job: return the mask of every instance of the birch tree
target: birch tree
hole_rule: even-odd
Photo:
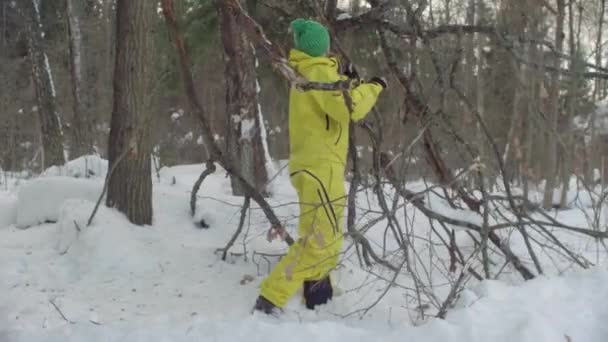
[[[74,159],[80,156],[93,152],[92,134],[88,118],[88,98],[85,87],[83,74],[84,66],[81,23],[80,8],[82,5],[80,1],[70,0],[65,0],[68,33],[70,64],[70,69],[72,96],[72,105],[73,113],[71,126],[72,139],[70,153],[70,159]]]
[[[55,98],[56,94],[51,68],[48,57],[43,48],[43,41],[45,37],[45,33],[41,21],[39,4],[39,0],[24,0],[19,2],[26,23],[27,29],[28,53],[31,65],[32,77],[35,90],[37,107],[35,107],[38,114],[41,136],[42,163],[41,164],[42,169],[52,166],[62,165],[65,163],[63,137],[60,120],[56,108]]]
[[[216,2],[219,19],[220,32],[224,55],[224,71],[226,86],[226,120],[227,118],[226,152],[250,184],[254,184],[257,190],[263,193],[268,179],[268,174],[266,168],[266,159],[262,137],[263,124],[257,98],[257,83],[254,48],[248,39],[245,32],[236,22],[230,7],[226,1],[220,0]],[[243,196],[244,192],[239,180],[234,175],[231,179],[234,195]]]

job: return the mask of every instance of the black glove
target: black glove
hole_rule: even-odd
[[[343,66],[343,71],[342,71],[344,75],[351,79],[358,79],[359,77],[359,75],[355,68],[353,64],[349,62],[349,63]]]
[[[379,85],[383,87],[383,89],[386,89],[388,86],[387,80],[383,77],[377,77],[377,76],[370,79],[369,83],[374,83]]]

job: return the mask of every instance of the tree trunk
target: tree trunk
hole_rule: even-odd
[[[600,143],[597,134],[597,118],[596,111],[592,111],[590,120],[591,130],[591,137],[587,154],[588,158],[587,163],[588,165],[585,177],[587,184],[591,184],[595,181],[594,171],[596,168],[600,169]],[[600,8],[598,22],[598,28],[595,52],[596,56],[595,61],[596,65],[601,66],[602,64],[602,43],[604,18],[606,7],[606,0],[600,0]],[[595,79],[593,98],[596,101],[603,97],[605,92],[605,80]]]
[[[255,185],[257,191],[265,193],[268,176],[261,130],[263,124],[257,98],[257,82],[256,77],[254,48],[247,38],[245,31],[240,28],[226,1],[219,0],[216,4],[219,17],[219,22],[224,54],[226,91],[226,117],[227,121],[226,146],[226,153],[239,169],[248,182]],[[231,176],[233,194],[237,196],[244,196],[242,185],[236,176]]]
[[[485,88],[484,79],[484,51],[485,37],[481,34],[477,34],[477,76],[475,83],[476,103],[476,108],[480,117],[485,118],[485,93],[484,86]],[[484,145],[485,147],[485,141],[480,122],[478,120],[476,126],[479,158],[482,163],[486,162]],[[478,13],[481,13],[481,8],[483,4],[483,0],[478,0]],[[478,23],[481,19],[479,14],[478,17]]]
[[[20,1],[27,24],[28,40],[28,51],[31,62],[32,75],[36,94],[37,110],[40,122],[42,150],[44,158],[41,167],[43,170],[47,167],[62,165],[65,163],[63,139],[60,120],[56,111],[55,98],[56,95],[50,66],[48,58],[42,47],[41,41],[44,37],[44,33],[41,22],[39,9],[38,0],[25,0]]]
[[[519,135],[522,130],[524,115],[521,105],[522,97],[521,89],[524,85],[523,79],[525,75],[525,68],[523,65],[519,66],[517,62],[514,58],[510,60],[514,71],[515,84],[513,102],[511,122],[510,125],[505,148],[502,159],[505,166],[509,181],[512,179],[511,170],[517,170],[519,167],[518,163],[520,159],[520,148]],[[512,168],[509,165],[511,154],[514,154],[513,158],[514,164]]]
[[[548,119],[546,152],[547,156],[546,164],[544,169],[545,187],[543,202],[543,208],[550,209],[553,204],[553,198],[556,182],[557,156],[557,124],[559,116],[559,97],[560,79],[558,73],[551,73],[551,83],[549,95],[549,102],[550,102]],[[555,36],[555,47],[556,51],[553,64],[555,68],[560,68],[560,60],[559,55],[563,52],[564,35],[565,0],[557,0],[557,14]]]
[[[544,75],[538,70],[530,67],[528,72],[522,73],[524,82],[527,86],[526,90],[527,94],[526,114],[522,121],[525,127],[520,134],[522,137],[521,141],[523,146],[522,151],[521,160],[519,164],[519,171],[523,185],[524,198],[528,199],[530,179],[537,174],[534,173],[534,158],[533,147],[538,137],[537,131],[536,122],[533,118],[538,110],[538,106],[540,94],[540,84]],[[540,29],[539,25],[542,20],[542,11],[541,6],[537,4],[529,10],[530,13],[529,34],[532,39],[537,39],[540,35]],[[534,63],[540,63],[541,52],[537,45],[533,44],[527,48],[527,58]]]
[[[70,73],[72,85],[73,114],[71,131],[72,133],[72,139],[69,159],[74,159],[80,156],[93,152],[93,144],[89,121],[87,118],[87,104],[88,98],[85,93],[85,88],[83,76],[83,61],[82,36],[79,13],[82,12],[74,6],[81,6],[78,1],[70,0],[66,0],[66,9],[69,44],[70,66]]]
[[[155,14],[155,3],[148,0],[117,0],[117,29],[115,70],[113,89],[114,97],[109,144],[109,168],[117,167],[109,180],[106,205],[116,208],[125,214],[132,223],[140,225],[152,223],[152,183],[150,131],[151,112],[149,108],[150,96],[150,80],[153,74],[150,50],[152,43],[150,32],[152,19]]]
[[[563,145],[560,149],[561,159],[561,167],[560,171],[562,184],[559,207],[563,209],[567,207],[567,195],[569,191],[569,183],[572,170],[573,146],[574,140],[569,123],[571,115],[574,115],[577,101],[576,90],[576,86],[578,83],[578,76],[575,74],[576,70],[576,60],[578,52],[575,29],[575,19],[573,1],[569,1],[568,6],[569,46],[570,56],[570,70],[572,74],[570,79],[566,104],[566,119],[565,136],[563,140]]]
[[[475,95],[475,68],[476,64],[475,57],[475,35],[469,35],[465,37],[466,51],[466,56],[465,54],[466,65],[463,70],[463,75],[465,79],[465,86],[466,94],[472,99]],[[476,0],[469,0],[467,5],[466,16],[466,25],[475,25],[476,15]],[[464,115],[463,120],[461,120],[462,126],[462,131],[469,135],[471,133],[468,129],[473,121],[473,114],[466,111],[462,114]],[[412,43],[411,48],[415,48],[415,40],[413,45]]]
[[[325,9],[325,13],[326,17],[329,22],[333,22],[336,20],[337,4],[338,0],[327,0]]]
[[[598,67],[602,65],[602,42],[603,30],[604,18],[606,7],[606,0],[600,0],[600,10],[598,16],[598,27],[596,44],[595,49],[595,63]],[[601,95],[600,91],[602,80],[598,78],[595,81],[593,96],[593,100],[599,100],[599,96]]]

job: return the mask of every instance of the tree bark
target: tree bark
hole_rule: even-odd
[[[82,35],[79,13],[82,12],[75,6],[79,6],[78,1],[70,0],[65,0],[66,8],[69,45],[71,86],[72,90],[72,102],[73,114],[71,131],[72,133],[72,139],[69,159],[74,159],[83,155],[93,152],[93,145],[92,134],[87,116],[87,107],[88,98],[85,93],[85,86],[83,76],[83,72],[84,68],[83,64]]]
[[[477,76],[475,80],[476,108],[479,114],[482,118],[485,117],[485,91],[484,68],[484,45],[486,40],[484,36],[480,34],[477,34],[477,49],[476,53],[477,57]],[[479,121],[476,121],[476,140],[478,144],[478,152],[481,163],[486,163],[485,146],[485,141]],[[483,4],[483,0],[477,0],[477,10],[478,14],[477,19],[479,23],[481,20],[481,8]]]
[[[216,3],[224,54],[226,91],[226,117],[227,121],[226,146],[226,153],[250,184],[254,184],[257,191],[264,193],[268,178],[264,149],[261,132],[262,120],[257,98],[257,81],[256,77],[254,48],[247,37],[245,32],[237,23],[226,1],[218,0]],[[233,194],[242,197],[245,193],[238,178],[232,175],[231,179]]]
[[[332,23],[336,20],[337,4],[337,0],[327,0],[325,8],[325,15],[328,21],[329,20],[331,24]]]
[[[109,144],[109,165],[111,169],[116,163],[116,168],[109,181],[106,205],[115,208],[124,213],[132,223],[140,225],[152,223],[152,183],[150,131],[151,112],[149,106],[150,80],[152,76],[150,48],[152,43],[150,34],[151,24],[156,8],[154,2],[147,0],[117,0],[117,31],[115,68],[113,89],[114,97]],[[118,157],[128,150],[128,156],[120,161]]]
[[[521,133],[523,145],[526,144],[522,149],[521,161],[519,164],[519,171],[523,185],[524,198],[529,199],[529,183],[534,174],[534,168],[533,149],[534,143],[537,138],[536,129],[536,121],[532,119],[533,115],[537,110],[540,94],[540,84],[543,76],[537,69],[529,68],[527,73],[523,73],[524,77],[523,79],[527,85],[527,93],[526,114],[523,120],[524,128]],[[542,19],[542,7],[538,4],[534,4],[530,11],[529,35],[533,39],[539,38],[539,26]],[[532,44],[528,47],[527,54],[527,58],[532,61],[538,62],[541,55],[541,51],[537,45]]]
[[[600,0],[600,10],[598,16],[598,27],[596,44],[595,49],[595,64],[601,67],[602,63],[602,42],[603,30],[604,18],[606,7],[606,0]],[[599,100],[600,91],[602,80],[596,78],[594,87],[593,98],[595,100]]]
[[[41,42],[45,34],[42,27],[40,16],[38,0],[24,0],[20,1],[27,25],[28,41],[28,51],[31,62],[32,76],[35,89],[38,115],[40,123],[41,135],[41,140],[43,155],[42,169],[52,166],[62,165],[65,163],[63,137],[60,120],[56,111],[55,96],[55,91],[50,64]]]
[[[560,79],[558,73],[551,73],[551,85],[549,95],[549,100],[550,104],[549,109],[546,146],[547,148],[547,157],[546,164],[544,169],[545,187],[543,202],[543,209],[551,209],[553,204],[553,198],[556,182],[557,156],[557,124],[559,116],[559,97]],[[555,68],[560,68],[560,58],[557,56],[562,53],[564,41],[564,36],[565,0],[557,0],[557,12],[555,36],[555,54],[553,63]]]
[[[586,182],[591,185],[594,181],[594,171],[596,168],[600,169],[600,151],[596,124],[597,116],[595,111],[592,111],[590,121],[591,137],[587,154],[588,158],[587,162],[588,164],[587,171],[585,175]],[[596,65],[602,66],[602,48],[603,30],[604,18],[606,7],[606,0],[601,0],[598,22],[598,28],[595,52],[596,56],[595,61]],[[605,80],[597,78],[594,85],[593,99],[596,101],[600,99],[604,94]]]
[[[475,85],[476,79],[475,71],[476,65],[476,59],[475,55],[476,49],[476,44],[475,35],[470,35],[465,37],[466,51],[465,57],[466,65],[463,70],[463,76],[465,79],[465,89],[469,98],[474,98],[476,89]],[[476,0],[468,0],[466,12],[466,25],[475,25],[476,15],[477,12],[476,7]],[[473,115],[467,111],[465,111],[463,120],[461,121],[463,132],[472,133],[467,131],[473,121]],[[412,43],[410,48],[415,48],[415,39],[413,45]]]

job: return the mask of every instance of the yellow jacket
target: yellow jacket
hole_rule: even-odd
[[[350,91],[353,103],[353,113],[350,114],[341,91],[331,91],[317,90],[301,91],[294,88],[290,89],[289,114],[290,160],[290,172],[304,167],[317,166],[327,162],[340,164],[343,170],[346,163],[350,120],[357,121],[362,119],[370,112],[383,88],[379,85],[374,83],[362,83]],[[338,72],[338,62],[335,58],[327,57],[312,57],[296,49],[291,49],[289,57],[289,64],[298,72],[309,81],[329,83],[348,79]]]

